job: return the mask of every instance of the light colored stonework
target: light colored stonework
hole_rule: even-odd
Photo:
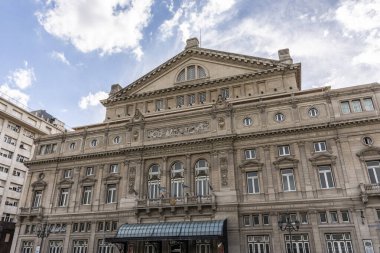
[[[228,219],[228,252],[249,252],[249,244],[258,243],[259,236],[272,252],[285,252],[285,234],[279,230],[277,223],[279,215],[288,212],[307,219],[296,234],[304,238],[303,245],[309,245],[311,252],[327,252],[330,234],[346,236],[345,246],[352,245],[354,252],[365,252],[363,240],[371,240],[374,252],[379,253],[380,241],[379,227],[380,193],[379,184],[371,184],[366,161],[380,161],[380,84],[376,83],[334,90],[326,87],[301,91],[301,65],[292,61],[288,50],[279,51],[280,61],[199,48],[196,40],[191,40],[185,50],[126,87],[113,85],[109,98],[102,101],[107,110],[105,122],[77,128],[73,132],[40,138],[38,144],[58,143],[57,153],[50,155],[36,155],[28,164],[30,171],[27,180],[28,190],[21,205],[20,220],[13,249],[20,253],[23,241],[31,241],[38,246],[40,242],[33,233],[25,233],[26,227],[44,221],[54,224],[65,224],[66,231],[52,234],[45,240],[43,251],[48,251],[49,241],[61,241],[64,253],[72,252],[75,241],[85,240],[89,252],[97,252],[99,240],[116,235],[116,229],[98,229],[102,225],[116,223],[118,227],[123,224]],[[209,182],[206,196],[199,197],[196,186],[200,171],[196,168],[198,160],[206,160],[208,165],[206,172]],[[178,179],[183,180],[183,197],[171,198],[173,182]],[[150,198],[147,186],[158,179],[161,189],[157,199]],[[41,189],[43,195],[40,207],[33,208],[34,194]],[[116,187],[115,201],[106,202],[110,187]],[[59,206],[63,188],[68,190],[68,198],[64,205]],[[134,243],[131,247],[137,252],[144,252],[144,243]],[[91,200],[84,203],[85,189],[91,189]],[[187,252],[195,252],[196,241],[187,244]],[[172,165],[182,163],[181,171],[171,172]],[[251,187],[249,177],[255,177],[258,188]],[[211,252],[217,252],[217,242],[210,242]],[[169,252],[169,244],[163,241],[162,252]],[[159,166],[159,174],[150,173],[152,166]],[[372,143],[363,143],[363,137],[371,137]],[[319,220],[324,212],[327,218],[326,223]],[[344,113],[346,101],[350,107],[350,112]],[[247,150],[252,150],[251,157],[246,157]],[[91,167],[94,173],[88,173]]]

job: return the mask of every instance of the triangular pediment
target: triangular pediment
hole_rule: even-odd
[[[36,181],[32,183],[32,187],[35,189],[42,189],[42,190],[46,187],[47,183],[46,182],[42,180],[37,180],[39,181]]]
[[[272,163],[276,166],[284,165],[284,166],[288,165],[295,166],[298,164],[299,160],[296,159],[288,156],[284,157],[280,157],[275,161]]]
[[[94,184],[97,180],[95,178],[91,177],[87,177],[81,180],[80,181],[81,184]]]
[[[121,178],[121,176],[113,174],[111,174],[107,176],[103,179],[105,182],[115,181],[119,181]]]
[[[314,165],[315,165],[323,163],[335,163],[336,158],[337,157],[328,153],[323,153],[321,154],[314,155],[311,159],[310,157],[309,161]]]
[[[356,154],[359,157],[367,157],[376,156],[380,156],[380,149],[379,147],[375,147],[371,146],[372,147],[368,147],[363,149]]]
[[[73,181],[72,180],[65,179],[61,180],[59,183],[58,181],[58,185],[72,185],[73,183]]]
[[[165,91],[187,85],[193,85],[197,83],[203,83],[212,80],[217,80],[225,78],[231,78],[244,75],[264,72],[269,71],[273,72],[274,69],[282,69],[290,65],[276,60],[256,57],[213,50],[197,47],[194,47],[186,49],[135,81],[124,88],[111,92],[110,97],[101,103],[107,104],[113,101],[117,101],[124,98],[138,95],[143,96],[157,91]],[[177,75],[185,68],[192,65],[199,66],[205,70],[207,76],[189,81],[177,82]]]
[[[243,172],[250,168],[253,169],[261,170],[264,164],[259,162],[255,160],[247,160],[243,162],[243,163],[239,165],[239,167]]]

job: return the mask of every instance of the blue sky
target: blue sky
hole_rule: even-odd
[[[380,81],[380,0],[346,0],[334,1],[312,0],[197,0],[160,0],[86,0],[1,0],[0,5],[0,95],[12,98],[31,109],[45,109],[70,127],[103,122],[105,109],[98,103],[99,99],[106,98],[112,84],[118,83],[124,87],[156,66],[183,50],[186,39],[202,34],[202,47],[276,59],[278,49],[289,48],[294,61],[302,63],[302,80],[304,89],[329,85],[335,88]]]

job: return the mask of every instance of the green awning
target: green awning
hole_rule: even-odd
[[[144,241],[174,240],[189,240],[199,238],[203,238],[207,239],[218,238],[223,239],[226,235],[226,220],[211,220],[209,221],[174,222],[149,223],[143,224],[124,224],[119,228],[115,237],[113,238],[108,238],[107,241],[112,242],[124,242],[137,240]]]

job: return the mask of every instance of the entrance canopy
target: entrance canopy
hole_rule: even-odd
[[[226,220],[214,220],[210,221],[202,221],[180,222],[164,222],[158,223],[136,224],[124,224],[119,228],[115,237],[113,238],[107,238],[107,241],[115,243],[124,243],[128,241],[151,241],[174,240],[208,239],[218,238],[223,239],[226,235]]]

